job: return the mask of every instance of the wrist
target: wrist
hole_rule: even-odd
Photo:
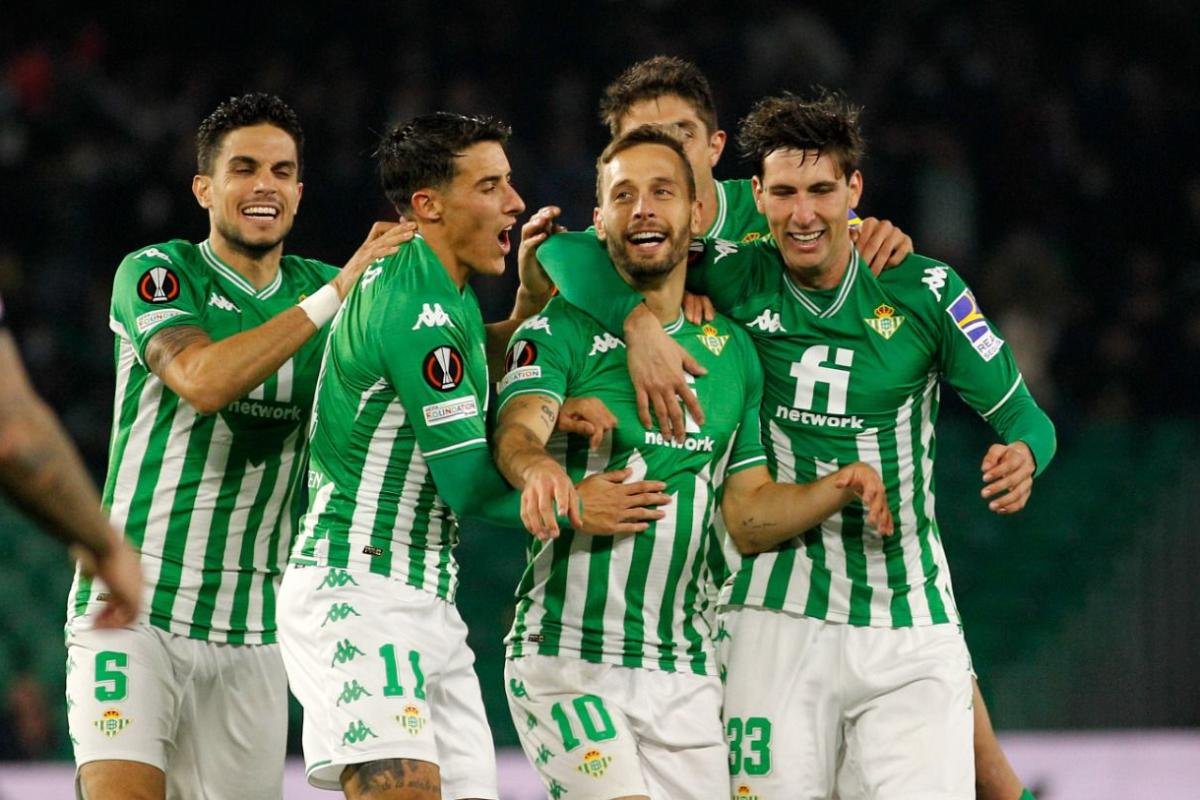
[[[342,297],[333,280],[314,293],[301,301],[298,306],[308,317],[315,327],[319,329],[329,322],[341,307]]]
[[[623,328],[625,333],[628,334],[634,331],[651,326],[655,328],[662,328],[652,311],[648,308],[644,302],[640,302],[626,317]]]
[[[548,303],[552,295],[552,287],[548,288],[543,292],[536,292],[521,284],[517,290],[513,314],[513,319],[524,319],[537,313]]]

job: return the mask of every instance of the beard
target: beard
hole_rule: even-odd
[[[618,232],[606,228],[606,248],[611,259],[620,272],[629,277],[635,289],[651,289],[662,285],[675,268],[686,260],[690,242],[690,236],[686,230],[676,232],[673,228],[666,231],[667,239],[665,248],[662,255],[656,259],[648,260],[639,257],[632,252],[632,244],[626,239],[625,232]]]
[[[216,225],[217,230],[233,250],[252,259],[259,259],[280,245],[290,231],[290,227],[282,232],[279,236],[269,240],[252,242],[244,238],[236,226],[224,220],[217,220]]]

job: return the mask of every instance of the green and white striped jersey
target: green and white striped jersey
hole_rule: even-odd
[[[629,480],[653,479],[665,481],[673,502],[663,507],[666,517],[638,535],[592,536],[564,529],[559,538],[548,543],[529,540],[528,564],[518,588],[515,623],[506,641],[510,659],[528,654],[563,655],[632,667],[715,675],[711,623],[711,561],[721,556],[712,525],[719,489],[726,475],[765,462],[758,422],[762,375],[749,337],[724,317],[700,328],[681,317],[666,330],[709,371],[693,383],[706,417],[703,427],[688,419],[686,444],[680,445],[640,426],[627,368],[625,344],[567,302],[555,297],[540,315],[530,318],[515,332],[510,346],[507,373],[499,384],[501,404],[523,394],[599,397],[619,420],[598,450],[590,451],[585,438],[555,434],[547,446],[576,482],[591,474],[628,467],[634,471]]]
[[[180,635],[212,641],[251,644],[276,642],[275,594],[303,497],[297,490],[304,458],[305,436],[325,332],[318,333],[262,385],[214,415],[201,416],[145,367],[146,342],[157,332],[173,325],[199,326],[215,341],[261,325],[321,287],[337,273],[333,266],[294,256],[284,256],[275,280],[259,291],[215,255],[209,244],[176,240],[137,251],[124,258],[115,275],[109,325],[115,333],[116,389],[108,474],[102,498],[113,522],[141,552],[149,623]],[[103,600],[103,589],[77,573],[68,602],[68,619],[85,614]]]
[[[939,379],[945,378],[965,400],[1011,442],[1018,430],[1050,425],[1027,391],[1009,348],[980,311],[970,290],[950,266],[916,255],[876,278],[854,250],[841,285],[826,291],[805,291],[790,280],[774,241],[768,238],[744,246],[709,240],[689,271],[689,289],[704,293],[752,334],[766,375],[762,414],[772,471],[780,481],[810,481],[858,459],[873,465],[884,478],[896,524],[896,534],[884,539],[866,525],[861,506],[854,503],[816,528],[770,552],[745,559],[721,594],[722,604],[781,609],[835,622],[896,628],[958,621],[950,577],[934,512],[934,429],[939,403]]]
[[[484,327],[477,299],[469,285],[460,291],[424,239],[418,236],[392,256],[368,268],[334,321],[321,370],[310,440],[309,505],[291,556],[292,563],[362,570],[392,577],[452,601],[457,587],[457,565],[451,553],[458,537],[454,515],[439,495],[427,462],[471,448],[486,448],[487,370]]]

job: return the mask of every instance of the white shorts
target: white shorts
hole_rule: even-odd
[[[286,679],[278,645],[235,645],[190,639],[145,624],[118,630],[93,630],[82,620],[67,627],[67,697],[68,719],[77,765],[112,759],[146,763],[165,771],[168,797],[182,798],[278,800],[281,796],[287,729],[287,700]]]
[[[653,800],[710,800],[725,796],[728,783],[727,748],[721,724],[721,685],[717,677],[590,663],[577,658],[531,655],[507,661],[505,675],[510,709],[526,755],[538,771],[550,797],[572,800],[602,800],[629,795],[649,796]]]
[[[438,764],[444,798],[498,798],[495,754],[464,625],[454,605],[394,579],[367,572],[291,565],[285,572],[279,596],[277,618],[283,655],[291,689],[304,708],[303,741],[308,781],[317,788],[341,790],[340,776],[345,766],[387,759],[412,759]]]
[[[785,612],[748,607],[723,608],[720,617],[723,634],[718,635],[719,659],[726,673],[724,717],[730,745],[731,794],[735,797],[831,798],[835,787],[841,800],[868,798],[940,800],[974,799],[972,680],[971,662],[960,630],[953,624],[904,628],[869,628],[827,622]]]

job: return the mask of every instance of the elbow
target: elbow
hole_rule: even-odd
[[[222,410],[238,398],[232,397],[230,391],[219,387],[209,386],[196,382],[188,382],[187,384],[179,387],[176,391],[180,398],[189,405],[199,414],[203,416],[210,416]]]
[[[726,530],[740,555],[745,556],[755,555],[762,552],[766,549],[761,542],[755,537],[747,524],[741,523],[730,523],[727,518]]]

